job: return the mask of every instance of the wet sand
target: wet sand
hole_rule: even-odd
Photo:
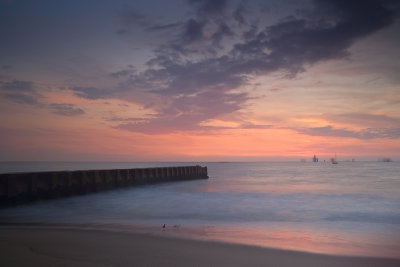
[[[386,259],[359,257],[335,256],[289,251],[207,241],[200,241],[142,234],[103,231],[97,230],[77,230],[43,229],[20,227],[0,227],[0,252],[1,266],[76,266],[80,267],[99,266],[284,266],[321,266],[325,267],[334,266],[400,266],[400,259]]]

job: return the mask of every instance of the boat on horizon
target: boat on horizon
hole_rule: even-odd
[[[336,154],[335,152],[335,157],[330,159],[332,164],[338,164],[338,161],[336,159]]]

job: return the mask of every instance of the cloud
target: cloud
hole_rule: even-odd
[[[147,121],[145,120],[147,119],[136,117],[131,117],[125,118],[123,117],[113,116],[111,117],[104,117],[103,119],[106,121],[110,122],[114,122],[123,123],[121,122],[128,123],[126,122],[133,123],[139,123]]]
[[[245,18],[244,13],[246,10],[245,6],[243,2],[241,2],[237,7],[234,12],[233,15],[233,17],[240,25],[247,24],[247,22]]]
[[[206,86],[213,87],[219,90],[221,83],[230,83],[230,88],[234,89],[244,84],[248,75],[266,75],[277,70],[286,71],[291,77],[304,70],[307,64],[311,64],[326,60],[342,58],[349,55],[348,48],[358,39],[374,32],[394,22],[394,13],[384,8],[379,1],[367,1],[358,10],[355,5],[340,1],[316,1],[314,9],[307,14],[309,16],[299,18],[291,17],[286,20],[265,28],[242,42],[236,43],[230,51],[218,57],[214,55],[198,60],[185,53],[188,51],[183,49],[189,42],[201,40],[204,36],[203,30],[207,21],[201,23],[196,19],[190,19],[185,26],[179,45],[175,39],[168,48],[163,45],[162,49],[156,50],[156,57],[149,61],[149,69],[135,77],[131,82],[142,82],[159,92],[163,90],[176,93],[200,91]],[[212,13],[222,12],[224,6],[221,2],[215,7],[207,1],[190,1],[200,5],[198,10],[208,11]],[[202,50],[193,50],[192,53],[202,54]],[[329,19],[323,19],[324,15],[320,12],[325,12]],[[254,31],[258,28],[251,26],[249,30]],[[176,49],[181,46],[181,50]],[[183,54],[178,53],[183,50]],[[232,85],[231,81],[235,81]]]
[[[273,92],[277,92],[283,89],[281,88],[270,88],[269,91]]]
[[[157,68],[151,68],[142,73],[130,81],[134,85],[140,86],[144,88],[153,88],[151,92],[163,95],[173,95],[198,93],[205,90],[225,91],[237,88],[246,82],[246,77],[237,74],[231,71],[228,62],[222,63],[223,59],[213,59],[203,60],[199,62],[186,62],[182,64],[178,62],[171,57],[161,55],[153,60]]]
[[[301,129],[297,129],[297,131],[303,134],[309,135],[312,136],[325,136],[344,137],[350,137],[357,138],[360,136],[359,133],[352,131],[344,129],[336,129],[329,125],[328,126],[320,127],[305,128]]]
[[[0,82],[1,85],[0,88],[3,93],[2,94],[3,97],[12,101],[19,104],[39,105],[39,100],[43,96],[37,92],[34,83],[30,81],[14,80],[10,82]]]
[[[110,76],[114,78],[121,78],[128,77],[132,77],[135,72],[136,72],[135,68],[131,65],[129,65],[127,69],[125,69],[118,71],[110,73]]]
[[[240,126],[240,128],[245,129],[269,129],[273,128],[273,125],[262,125],[252,124],[246,123],[248,124],[244,124]]]
[[[193,45],[194,42],[201,42],[194,46],[194,52],[202,50],[198,45],[204,46],[205,44],[207,50],[212,53],[216,53],[212,46],[220,47],[222,40],[227,37],[234,37],[234,32],[226,19],[224,19],[224,14],[228,6],[226,0],[189,0],[188,2],[195,6],[196,10],[196,17],[188,20],[184,26],[184,30],[181,36],[182,44],[179,39],[174,42],[173,47],[183,47],[186,45]]]
[[[123,22],[128,28],[134,26],[148,27],[152,24],[151,23],[150,19],[143,14],[142,14],[138,12],[132,8],[127,8],[122,12],[122,16]]]
[[[66,116],[74,116],[81,115],[85,113],[84,110],[81,109],[77,107],[73,104],[64,104],[66,103],[61,104],[57,103],[54,103],[49,105],[50,108],[53,109],[53,113],[56,114]]]
[[[214,118],[224,114],[229,114],[239,110],[242,108],[242,104],[248,99],[248,95],[244,93],[236,94],[230,94],[214,90],[209,90],[193,96],[183,96],[171,99],[169,104],[155,110],[158,113],[152,118],[144,120],[140,120],[129,122],[124,122],[115,127],[121,129],[136,132],[141,132],[149,134],[156,134],[172,132],[197,130],[198,131],[222,128],[218,127],[202,126],[198,124],[210,118]]]
[[[224,0],[188,0],[187,2],[194,8],[194,12],[193,16],[186,19],[175,22],[162,23],[153,21],[150,17],[139,13],[133,10],[124,12],[123,19],[123,29],[118,32],[122,34],[133,34],[135,29],[141,28],[145,33],[150,34],[149,40],[159,39],[163,44],[155,50],[165,50],[165,49],[179,53],[186,54],[197,54],[198,52],[215,54],[217,49],[221,47],[221,41],[226,37],[230,38],[234,36],[234,31],[231,29],[232,25],[230,25],[224,16],[228,7],[228,1]],[[237,15],[241,14],[239,10]]]
[[[223,13],[223,12],[227,6],[227,0],[189,0],[188,2],[192,4],[197,8],[196,12],[199,17],[202,17],[217,16]]]
[[[326,114],[322,117],[336,123],[343,123],[362,126],[369,128],[400,128],[400,118],[395,118],[385,115],[369,114],[359,113],[347,113],[343,114]]]
[[[147,30],[151,32],[162,31],[171,30],[175,29],[180,26],[181,26],[181,23],[171,23],[169,24],[158,24],[147,27]]]
[[[33,82],[29,81],[26,81],[14,80],[11,82],[6,82],[2,84],[2,89],[6,91],[13,92],[29,92],[31,93],[35,91]]]
[[[204,23],[196,21],[195,19],[190,19],[185,25],[185,29],[183,34],[183,38],[186,43],[191,43],[197,41],[198,41],[204,38],[203,33],[203,29],[205,25]]]
[[[354,138],[366,140],[379,138],[394,139],[400,138],[400,118],[394,118],[384,115],[356,113],[347,113],[345,114],[327,114],[323,115],[323,119],[327,119],[334,123],[356,125],[363,127],[361,130],[351,130],[344,128],[337,128],[330,125],[321,127],[299,128],[294,128],[297,132],[308,135],[313,136],[345,137],[350,138]]]
[[[240,2],[228,16],[229,7],[227,1],[199,0],[189,0],[195,8],[193,16],[173,29],[178,32],[154,50],[156,56],[147,62],[147,69],[130,76],[126,81],[124,88],[131,88],[152,94],[156,97],[163,99],[162,105],[157,108],[158,115],[145,123],[123,124],[120,128],[150,132],[154,130],[158,131],[163,127],[169,131],[202,128],[198,125],[203,121],[241,110],[250,98],[248,94],[237,92],[245,85],[249,84],[254,77],[266,75],[279,71],[285,74],[287,78],[294,77],[310,65],[329,60],[348,58],[350,54],[349,49],[356,41],[392,24],[396,18],[396,12],[379,0],[353,1],[336,0],[314,1],[311,9],[302,11],[263,28],[255,24],[250,25],[246,24],[245,2]],[[340,135],[352,137],[384,136],[384,132],[376,133],[372,128],[364,133],[356,133],[343,129],[334,129],[328,126],[320,129],[304,129],[303,132],[311,135],[315,133]],[[104,96],[104,92],[79,90],[81,96],[88,97]],[[239,34],[233,30],[239,21],[241,26]],[[230,37],[230,47],[222,45]],[[197,116],[192,113],[192,109],[197,109]],[[235,98],[232,103],[226,99]],[[206,103],[206,108],[200,107]]]
[[[315,136],[343,137],[351,138],[364,139],[366,140],[371,139],[381,138],[396,139],[400,138],[400,128],[368,128],[358,131],[354,131],[346,129],[339,129],[335,128],[330,125],[327,126],[297,129],[293,129],[298,132],[306,135]]]
[[[22,104],[36,105],[38,104],[38,100],[34,97],[30,95],[18,93],[5,93],[7,94],[3,94],[3,97],[17,103]]]
[[[325,60],[345,58],[349,55],[348,49],[355,41],[389,25],[395,21],[395,14],[381,5],[379,1],[366,1],[361,4],[355,4],[355,1],[315,1],[314,9],[306,13],[307,17],[289,17],[278,23],[267,27],[258,33],[255,37],[235,45],[233,52],[234,59],[243,61],[240,68],[243,72],[260,74],[280,70],[286,71],[290,77],[304,70],[307,64],[313,64]]]
[[[137,34],[134,29],[142,29],[146,32],[160,32],[164,31],[175,30],[176,28],[181,26],[181,22],[164,24],[159,23],[154,21],[148,16],[139,12],[131,7],[127,7],[121,14],[122,24],[120,29],[118,29],[116,33],[122,36],[133,35]]]
[[[366,129],[361,131],[360,134],[363,140],[364,139],[385,138],[390,139],[396,139],[400,138],[400,128],[368,128]]]
[[[108,92],[102,89],[101,89],[94,87],[84,87],[74,86],[76,87],[71,87],[70,90],[74,91],[74,94],[79,97],[91,100],[103,99],[106,98],[111,97],[111,92]]]

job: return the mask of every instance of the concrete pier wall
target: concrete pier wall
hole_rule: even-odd
[[[149,168],[101,170],[64,171],[23,173],[12,173],[0,174],[0,206],[4,206],[30,202],[45,199],[50,199],[85,194],[124,187],[148,184],[171,181],[177,181],[208,178],[207,167],[202,167],[198,166],[171,167]]]

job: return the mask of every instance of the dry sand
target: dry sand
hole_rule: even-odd
[[[400,266],[400,259],[386,259],[334,256],[270,249],[241,245],[180,239],[151,235],[93,230],[88,231],[82,230],[35,229],[20,227],[1,227],[0,232],[0,265],[5,267],[22,266],[149,266],[305,266],[309,267],[316,266],[328,267],[333,266],[387,266]]]

